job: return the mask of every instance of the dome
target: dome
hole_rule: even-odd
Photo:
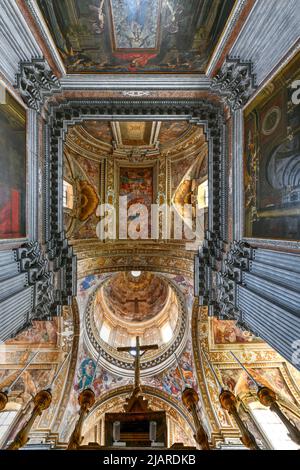
[[[104,301],[111,313],[122,320],[130,322],[139,322],[148,321],[153,318],[161,312],[166,304],[168,296],[169,287],[163,279],[151,273],[147,272],[139,273],[137,277],[136,272],[122,272],[114,275],[111,278],[103,287],[103,297]]]
[[[151,272],[128,271],[111,274],[102,282],[89,299],[86,316],[86,340],[92,354],[96,359],[97,355],[101,350],[101,363],[105,362],[106,367],[112,371],[116,372],[116,367],[128,370],[132,369],[132,359],[128,353],[118,351],[119,347],[130,347],[135,345],[137,335],[140,339],[140,344],[153,344],[158,345],[158,350],[148,351],[142,359],[141,364],[142,370],[157,367],[163,362],[174,361],[174,352],[183,347],[186,335],[187,318],[184,298],[175,285],[165,276]]]

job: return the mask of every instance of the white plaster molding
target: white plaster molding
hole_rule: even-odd
[[[224,30],[215,49],[212,58],[211,58],[206,70],[206,73],[209,77],[219,60],[229,38],[236,24],[245,5],[247,0],[238,0],[235,5],[231,14],[228,20]]]
[[[61,71],[62,75],[66,75],[66,70],[64,66],[63,62],[53,39],[42,14],[37,4],[36,0],[27,0],[26,2],[38,27],[47,47],[48,47],[50,53],[59,70]]]
[[[63,89],[74,90],[84,89],[85,90],[120,90],[129,97],[128,92],[134,93],[135,97],[141,97],[140,93],[146,91],[165,89],[170,90],[209,90],[211,85],[211,80],[204,75],[196,74],[187,75],[165,74],[121,74],[117,75],[109,74],[69,74],[60,80]]]
[[[1,0],[0,5],[0,72],[11,85],[14,85],[16,76],[19,70],[19,63],[22,62],[30,61],[34,58],[42,58],[43,54],[15,1],[7,0]]]
[[[253,65],[253,72],[256,76],[257,82],[259,86],[275,68],[291,49],[300,37],[300,9],[299,0],[257,0],[237,38],[229,53],[230,58],[238,58],[242,60],[251,61]]]

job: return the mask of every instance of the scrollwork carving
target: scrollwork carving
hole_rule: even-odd
[[[38,112],[39,112],[43,103],[45,93],[46,94],[51,94],[55,91],[60,91],[60,83],[57,77],[53,73],[44,59],[35,59],[30,62],[22,62],[20,65],[20,72],[17,76],[17,87],[18,87],[22,98],[29,108],[31,108]]]
[[[69,305],[73,297],[76,293],[76,258],[73,254],[73,249],[68,244],[67,240],[65,239],[58,243],[52,243],[52,247],[43,247],[36,241],[29,242],[15,250],[15,258],[19,263],[20,271],[26,273],[28,278],[28,284],[34,287],[34,293],[32,309],[30,320],[34,318],[41,319],[50,319],[59,313],[62,305]]]
[[[226,58],[227,59],[220,70],[212,81],[212,89],[217,91],[224,96],[226,101],[230,108],[234,111],[244,106],[256,89],[256,83],[255,85],[256,78],[253,72],[251,62],[244,62],[239,59]]]
[[[54,293],[54,278],[49,266],[49,261],[45,252],[41,248],[40,244],[36,241],[32,241],[27,243],[19,248],[15,250],[15,256],[20,266],[20,271],[27,273],[29,285],[33,285],[35,294],[33,300],[31,316],[30,320],[34,318],[43,319],[48,319],[53,315]]]
[[[249,270],[250,263],[254,255],[254,249],[247,243],[243,241],[234,241],[228,248],[227,244],[213,233],[208,231],[199,254],[199,290],[200,304],[210,306],[210,314],[217,316],[220,319],[231,319],[237,321],[245,329],[249,330],[242,320],[242,315],[237,306],[237,285],[243,283],[243,272]]]

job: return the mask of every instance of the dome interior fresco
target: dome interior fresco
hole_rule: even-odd
[[[139,277],[135,277],[129,272],[125,272],[114,275],[105,285],[103,289],[103,294],[104,300],[108,308],[114,315],[127,322],[143,322],[151,319],[161,312],[167,302],[169,291],[169,287],[163,280],[151,273],[143,272]]]
[[[136,336],[140,336],[141,344],[147,344],[154,342],[162,349],[151,355],[160,355],[175,339],[181,327],[183,313],[181,301],[178,297],[178,293],[164,276],[149,272],[131,272],[126,271],[110,275],[95,291],[87,308],[87,314],[88,328],[97,344],[109,351],[113,348],[135,345]],[[126,354],[119,354],[120,358],[126,359]],[[118,355],[115,350],[114,355]]]

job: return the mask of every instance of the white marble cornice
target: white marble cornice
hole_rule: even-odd
[[[34,58],[42,58],[43,54],[15,1],[9,0],[1,0],[0,5],[0,71],[10,84],[14,85],[16,76],[19,70],[19,63],[22,62],[30,61]]]
[[[70,74],[61,79],[61,85],[63,89],[70,90],[74,89],[93,90],[122,90],[125,97],[135,97],[142,98],[147,96],[147,91],[154,90],[210,90],[211,80],[203,74],[146,74],[120,74],[116,75],[110,74]]]

